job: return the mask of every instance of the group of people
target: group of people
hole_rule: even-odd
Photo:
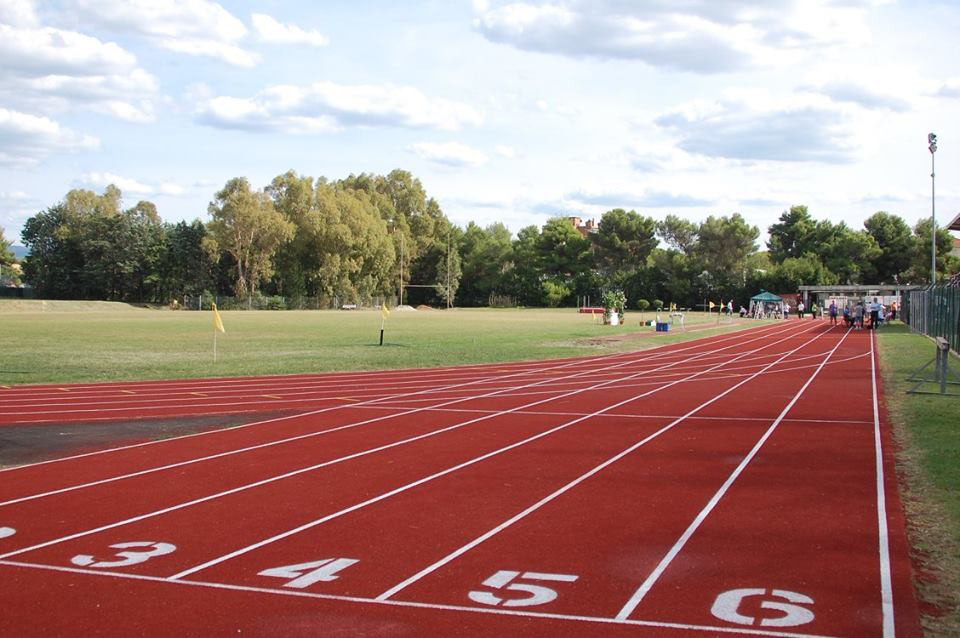
[[[855,304],[851,302],[843,308],[842,313],[845,324],[849,327],[860,329],[866,328],[876,330],[886,320],[896,320],[897,306],[896,301],[887,307],[874,297],[872,301],[866,304],[862,300]],[[835,302],[831,302],[830,316],[831,324],[837,324],[837,310]],[[865,327],[865,320],[869,322]]]
[[[837,325],[841,315],[847,326],[860,329],[876,329],[886,320],[896,320],[897,303],[893,302],[888,307],[874,297],[872,301],[866,303],[862,300],[856,302],[850,301],[841,310],[835,300],[831,300],[826,308],[819,307],[816,302],[812,302],[809,308],[800,300],[795,308],[798,319],[804,319],[808,313],[812,319],[828,317],[832,325]],[[794,309],[788,301],[781,304],[760,303],[756,304],[752,302],[749,310],[741,306],[740,317],[769,318],[779,318],[788,319]]]

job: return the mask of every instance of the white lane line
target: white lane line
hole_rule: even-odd
[[[224,491],[99,527],[13,551],[0,555],[1,559],[60,543],[171,512],[281,480],[329,466],[437,435],[498,416],[502,414],[508,414],[518,410],[555,400],[551,397],[497,413],[476,418],[423,434],[327,461]],[[587,388],[568,393],[570,396],[596,388]],[[716,352],[694,354],[692,358],[707,356]],[[595,385],[598,389],[614,381],[608,381]],[[682,362],[676,361],[662,367],[669,367]],[[80,488],[63,488],[58,493]],[[547,383],[554,379],[545,379],[535,383]],[[632,362],[624,362],[610,367],[625,365]],[[95,483],[101,483],[117,479],[106,479]],[[780,340],[792,338],[794,333]],[[735,347],[742,344],[733,344],[727,348]],[[767,335],[746,342],[759,340]],[[646,374],[645,370],[634,375]],[[655,389],[645,394],[652,394]]]
[[[637,619],[619,620],[603,617],[525,611],[400,601],[382,601],[366,598],[259,587],[190,580],[171,581],[165,578],[134,574],[13,561],[0,560],[0,565],[49,571],[149,582],[232,591],[247,592],[332,601],[355,604],[448,611],[589,623],[604,625],[618,625],[652,627],[668,630],[692,631],[727,634],[763,636],[773,638],[836,638],[828,635],[811,634],[747,628],[735,628],[660,621],[646,621]]]
[[[882,625],[884,638],[893,638],[895,634],[894,609],[890,560],[889,535],[887,521],[886,501],[882,445],[879,414],[875,344],[877,335],[872,330],[871,343],[871,372],[874,425],[877,512],[878,520],[878,546],[881,589]]]
[[[598,473],[653,440],[672,429],[692,415],[727,395],[765,372],[763,368],[752,375],[711,398],[658,430],[591,469],[492,529],[377,596],[377,600],[386,600],[486,541]],[[825,333],[820,333],[796,348],[794,352],[801,349],[820,338]],[[767,370],[792,354],[788,352],[783,354],[780,360],[775,360],[767,365]]]
[[[281,421],[297,419],[327,412],[367,405],[373,405],[381,401],[387,401],[448,390],[454,388],[480,384],[486,382],[505,379],[517,376],[521,376],[529,373],[525,371],[506,375],[476,379],[469,382],[383,397],[359,403],[334,406],[292,415],[288,415],[220,429],[206,431],[101,450],[5,468],[0,468],[0,473],[13,471],[70,460],[111,453],[130,449],[181,441],[185,439],[227,432],[233,432],[250,427]],[[554,369],[567,368],[580,362],[575,361],[561,365],[544,367],[541,371]],[[617,358],[611,355],[610,359]]]
[[[832,355],[840,346],[850,333],[849,328],[820,365],[782,411],[751,450],[740,463],[667,553],[653,571],[635,592],[616,616],[619,619],[625,619],[633,612],[673,560],[712,511],[740,475],[757,454],[795,404],[818,375]]]
[[[216,459],[324,435],[422,412],[426,408],[414,408],[404,411],[353,422],[323,430],[293,436],[258,444],[150,468],[97,480],[24,496],[0,502],[1,507],[96,486]],[[517,386],[480,395],[457,399],[438,404],[431,407],[440,408],[475,399],[496,397],[502,392],[549,383],[557,379],[551,378],[527,384],[523,386]],[[447,427],[428,433],[430,435],[447,431],[451,428]],[[568,376],[573,377],[594,372],[578,372]],[[623,367],[626,363],[617,363],[609,368]],[[422,435],[405,440],[411,441],[428,436]],[[461,423],[453,427],[465,425]],[[381,446],[378,450],[387,448]]]
[[[530,369],[526,371],[493,377],[483,378],[470,382],[384,397],[363,402],[330,407],[312,411],[257,421],[246,424],[122,446],[5,468],[0,468],[0,473],[26,469],[49,464],[121,451],[130,449],[181,441],[190,438],[240,430],[250,427],[279,421],[296,419],[332,411],[349,409],[376,404],[382,401],[388,401],[413,396],[442,392],[450,389],[506,379],[531,374]],[[667,358],[672,354],[687,352],[703,345],[703,339],[698,339],[681,348],[668,350],[644,351],[640,353],[619,353],[586,360],[592,362],[602,359],[607,362],[623,358],[629,355],[635,357],[624,361],[623,365],[640,364]],[[778,336],[788,331],[775,329],[767,330],[765,326],[755,331],[756,337],[744,341],[748,343],[771,335]],[[552,370],[563,369],[583,363],[583,360],[573,360],[560,365],[546,366],[534,371],[539,373]],[[740,344],[734,344],[700,354],[713,354]],[[731,336],[706,344],[713,345],[734,340]],[[595,370],[589,369],[583,372],[590,372]]]
[[[232,552],[175,574],[171,579],[178,579],[283,539],[376,503],[467,467],[540,439],[584,421],[590,418],[675,385],[681,381],[675,381],[666,385],[615,403],[595,412],[559,425],[553,428],[430,475],[338,511]],[[530,405],[515,408],[507,413],[522,409]],[[783,340],[793,338],[797,333],[793,333]],[[724,361],[712,367],[724,365]],[[702,374],[711,368],[694,374]],[[488,417],[481,417],[473,421],[484,419]],[[0,555],[0,559],[4,558],[8,555]],[[570,393],[575,395],[580,391]],[[598,384],[602,387],[607,384]]]

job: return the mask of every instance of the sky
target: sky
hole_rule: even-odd
[[[327,179],[404,169],[416,176],[454,224],[503,222],[512,232],[558,215],[597,219],[611,208],[631,209],[660,220],[670,213],[697,222],[711,215],[741,214],[762,233],[791,205],[806,204],[814,217],[858,227],[878,209],[896,213],[911,225],[930,216],[932,200],[941,226],[960,212],[960,70],[955,46],[960,32],[959,0],[928,1],[838,0],[560,0],[519,2],[486,0],[391,1],[387,0],[214,2],[207,0],[0,0],[0,229],[16,245],[25,220],[59,201],[72,189],[118,185],[128,207],[144,199],[155,203],[164,221],[208,220],[207,205],[228,179],[244,175],[258,189],[286,170]],[[931,198],[929,132],[938,135],[936,199]]]

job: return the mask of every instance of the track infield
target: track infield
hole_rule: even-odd
[[[122,445],[0,470],[0,635],[355,636],[921,636],[873,333],[831,327],[820,321],[792,321],[645,351],[571,359],[437,369],[251,378],[0,388],[0,428],[55,428],[231,417],[232,427]]]

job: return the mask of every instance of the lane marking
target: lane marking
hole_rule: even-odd
[[[601,471],[672,429],[687,418],[744,385],[764,372],[760,370],[751,377],[742,381],[699,405],[685,414],[581,475],[492,529],[394,586],[376,597],[377,600],[386,600],[481,544],[575,487]],[[819,333],[811,339],[797,347],[795,352],[822,337],[824,333]],[[793,353],[787,352],[779,360],[771,362],[767,367],[772,367]],[[717,366],[726,365],[720,362]]]
[[[264,394],[266,395],[262,395],[263,398],[276,399],[282,399],[283,397],[275,395],[268,395]]]
[[[595,414],[599,414],[622,405],[670,387],[681,381],[676,381],[664,386],[613,404],[593,414],[578,418],[522,440],[474,458],[399,487],[287,531],[180,572],[169,578],[178,579],[288,537],[409,490],[433,480],[545,437],[588,419]],[[28,551],[32,548],[0,555],[0,559],[13,555]],[[510,413],[528,405],[503,412]],[[471,422],[485,419],[490,417],[479,417]],[[794,338],[794,333],[784,339]],[[712,367],[726,364],[722,362]],[[820,338],[822,334],[809,341]],[[575,394],[582,391],[577,391],[570,394]],[[606,384],[597,384],[601,387]],[[553,399],[540,401],[545,402]]]
[[[195,433],[101,450],[5,468],[0,468],[0,473],[14,471],[44,465],[153,445],[178,442],[191,438],[227,432],[235,432],[241,429],[280,421],[297,419],[344,408],[346,406],[333,406],[291,415],[287,415],[226,428]],[[429,388],[411,393],[404,393],[372,399],[358,405],[368,405],[383,401],[444,391],[453,388],[462,387],[529,374],[528,370],[504,376],[479,378],[469,382]],[[692,348],[663,351],[650,358]],[[605,360],[614,360],[624,354],[617,353],[613,355],[604,355]],[[568,367],[583,362],[575,361],[552,367]],[[697,346],[701,340],[697,340]]]
[[[895,634],[894,609],[890,558],[889,535],[887,522],[886,501],[881,432],[880,427],[875,346],[876,336],[875,331],[871,336],[871,374],[874,420],[875,461],[876,469],[876,488],[878,527],[878,547],[881,590],[882,624],[884,638],[892,638]]]
[[[620,620],[603,617],[502,609],[389,600],[383,601],[367,598],[249,586],[237,585],[195,580],[183,580],[171,581],[165,578],[119,572],[103,571],[16,561],[0,560],[0,565],[50,571],[168,584],[184,586],[325,600],[356,604],[375,605],[394,607],[497,615],[613,625],[637,626],[716,633],[763,636],[774,638],[839,638],[831,635],[790,632],[749,628],[737,628],[659,621],[648,621],[637,619]]]
[[[818,375],[834,352],[838,349],[850,333],[849,328],[817,369],[795,395],[750,451],[742,460],[700,512],[647,578],[635,592],[616,616],[619,619],[625,619],[633,612],[673,560],[716,506],[729,489],[777,428],[786,415]]]
[[[0,503],[1,507],[86,488],[215,459],[310,438],[421,412],[424,408],[413,408],[402,412],[389,414],[322,430],[210,455],[146,469],[134,472],[7,500]],[[346,460],[372,453],[439,434],[522,408],[529,407],[593,389],[617,381],[619,378],[595,386],[574,391],[558,397],[550,397],[505,411],[465,421],[420,435],[323,463],[294,471],[268,480],[277,480]],[[440,407],[476,399],[494,397],[507,390],[497,390],[485,394],[452,400],[432,407]],[[553,382],[548,378],[521,386],[509,388],[513,389],[534,386]],[[628,361],[608,366],[612,369],[633,363]],[[567,376],[574,377],[592,373],[588,371],[575,373]],[[662,367],[668,367],[677,363],[675,362]]]

